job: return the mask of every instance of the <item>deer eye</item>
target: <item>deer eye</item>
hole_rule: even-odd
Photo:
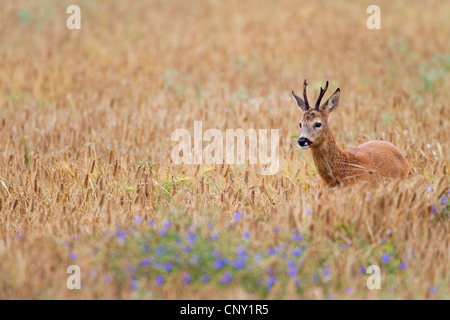
[[[299,128],[301,129],[302,128],[302,124],[300,122],[299,124]]]
[[[321,127],[321,123],[317,123],[313,125],[315,126],[313,127],[317,128],[320,128]]]

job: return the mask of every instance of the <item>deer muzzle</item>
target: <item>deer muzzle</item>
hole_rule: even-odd
[[[312,143],[310,140],[304,137],[300,137],[298,140],[298,144],[300,147],[300,148],[304,149],[309,148]]]

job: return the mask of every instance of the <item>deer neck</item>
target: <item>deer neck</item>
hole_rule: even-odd
[[[346,156],[341,149],[337,145],[333,135],[329,130],[323,142],[318,145],[311,148],[314,161],[317,169],[320,175],[325,182],[330,185],[334,186],[340,183],[342,179],[342,175],[344,171],[343,167],[346,162]]]

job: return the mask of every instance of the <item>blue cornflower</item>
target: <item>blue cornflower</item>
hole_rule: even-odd
[[[348,249],[349,248],[349,244],[348,243],[344,243],[343,247],[345,248],[343,249]]]
[[[18,240],[22,240],[23,236],[24,235],[20,232],[18,232],[16,233],[16,237]]]
[[[274,277],[269,277],[266,281],[266,288],[265,286],[266,291],[270,291],[273,286],[276,282],[276,278]]]
[[[136,224],[140,225],[141,224],[143,220],[141,216],[135,216],[134,220]]]
[[[243,259],[239,258],[234,261],[234,265],[237,270],[240,270],[244,268],[245,267],[245,263]]]
[[[68,241],[64,241],[63,240],[62,245],[67,248],[68,246],[69,248],[70,243]]]
[[[360,273],[363,274],[367,273],[366,272],[366,268],[365,267],[361,267],[360,269]]]
[[[173,266],[172,262],[166,262],[164,265],[164,269],[166,272],[170,272],[168,271],[172,270]]]
[[[155,279],[155,283],[157,286],[161,286],[164,282],[164,277],[162,275],[158,275]]]
[[[330,269],[328,266],[326,269],[325,267],[322,271],[322,275],[325,277],[329,275],[330,273]]]
[[[242,236],[243,238],[248,239],[250,235],[250,232],[246,230],[246,231],[243,232]]]
[[[225,265],[225,261],[223,259],[219,259],[214,262],[214,266],[216,269],[220,269],[224,267]]]
[[[209,222],[207,226],[208,228],[209,229],[213,229],[214,228],[214,224],[210,222],[210,224]]]
[[[287,263],[287,267],[290,268],[294,268],[295,266],[295,261],[291,260],[290,259]]]
[[[430,293],[433,295],[435,295],[437,292],[437,288],[434,286],[433,285],[430,289]]]
[[[183,283],[185,284],[189,284],[191,281],[191,275],[187,272],[186,271],[183,275]]]
[[[302,282],[301,283],[301,279],[297,278],[296,277],[295,282],[296,286],[300,286]]]
[[[306,211],[307,216],[309,216],[313,213],[312,212],[311,208],[307,208]]]
[[[292,251],[292,255],[296,257],[300,257],[302,253],[302,250],[299,248],[297,248]]]
[[[172,226],[172,222],[170,220],[166,220],[163,225],[164,229],[168,229]]]
[[[143,266],[147,266],[151,264],[151,259],[149,258],[144,258],[140,261],[140,265]]]
[[[193,243],[196,241],[196,235],[194,234],[190,234],[188,237],[188,242],[192,244]]]
[[[444,194],[444,195],[441,199],[440,201],[441,205],[446,206],[447,206],[448,202],[448,198],[446,194]]]
[[[278,234],[280,232],[280,228],[278,227],[277,226],[274,230],[274,233]]]
[[[226,272],[222,278],[221,277],[220,283],[224,285],[225,285],[231,282],[232,278],[232,274],[230,272]]]
[[[296,232],[295,231],[292,237],[292,240],[295,241],[301,242],[303,239],[303,237],[301,236]]]
[[[386,264],[389,263],[390,259],[390,255],[389,253],[385,253],[382,258],[382,262]]]
[[[276,255],[278,252],[279,251],[275,248],[271,248],[267,249],[267,254],[272,255]]]
[[[203,274],[201,278],[201,281],[204,282],[204,283],[209,282],[210,278],[211,277],[207,274]]]
[[[218,239],[220,235],[221,234],[217,231],[214,231],[210,236],[210,241],[214,241]]]
[[[246,253],[246,251],[244,247],[240,246],[236,248],[236,251],[239,256],[245,255]]]
[[[236,211],[234,215],[234,222],[236,222],[240,221],[242,217],[242,213],[238,211]]]
[[[77,258],[77,254],[75,252],[71,252],[69,257],[70,257],[71,260],[75,260]]]
[[[314,274],[312,278],[312,280],[313,282],[317,282],[319,278],[318,274]]]
[[[213,250],[213,252],[212,253],[215,258],[219,258],[220,256],[220,252],[217,250]]]
[[[287,274],[290,278],[291,277],[297,276],[298,272],[298,269],[294,267],[292,267],[287,270]]]
[[[402,262],[399,267],[400,270],[404,270],[406,267],[407,263],[406,262]]]
[[[73,241],[77,241],[78,239],[78,237],[75,233],[73,236],[72,234],[72,239]]]
[[[130,286],[132,291],[133,291],[137,290],[138,286],[138,282],[134,280],[133,282],[132,280]]]
[[[346,287],[345,290],[346,293],[351,294],[353,292],[353,288],[351,287]]]
[[[191,246],[187,245],[183,248],[183,252],[185,253],[189,253],[191,250]]]

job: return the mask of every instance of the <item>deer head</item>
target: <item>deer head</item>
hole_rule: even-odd
[[[303,85],[303,100],[292,91],[292,95],[296,101],[299,108],[302,113],[302,118],[299,124],[301,135],[298,141],[298,145],[303,149],[318,146],[329,137],[328,122],[328,117],[331,112],[335,110],[339,103],[340,91],[339,87],[321,106],[320,103],[328,87],[328,81],[326,82],[325,89],[321,88],[319,96],[313,109],[310,108],[306,93],[307,82],[305,78]]]

